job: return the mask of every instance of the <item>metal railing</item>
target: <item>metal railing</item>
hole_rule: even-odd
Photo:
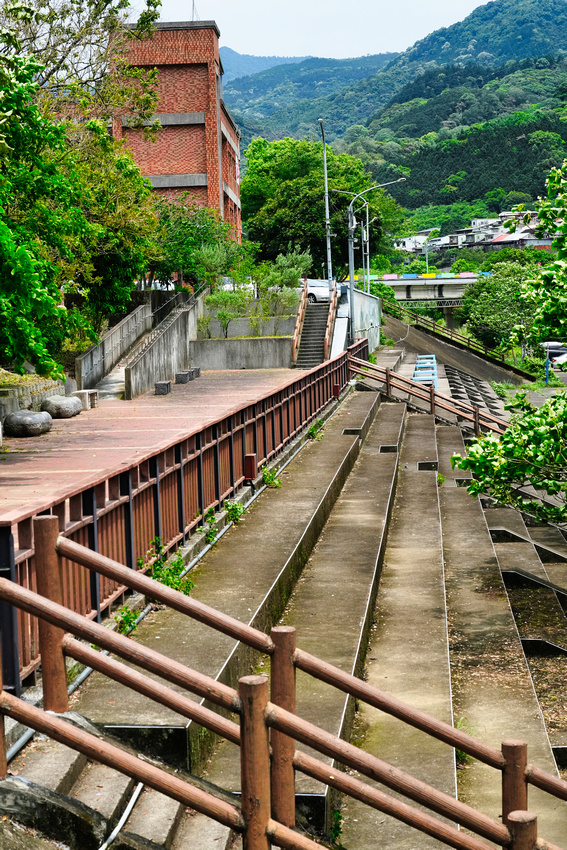
[[[305,280],[300,300],[292,342],[292,363],[296,363],[300,344],[301,337],[308,299],[308,285],[307,280]]]
[[[286,383],[277,390],[241,407],[155,452],[151,452],[110,472],[106,472],[87,486],[45,502],[34,509],[23,506],[0,519],[0,575],[24,587],[36,587],[37,578],[32,523],[33,516],[48,511],[58,516],[61,533],[69,539],[114,558],[134,570],[151,548],[151,540],[160,537],[166,553],[174,550],[204,523],[204,516],[210,508],[217,509],[246,481],[245,466],[247,455],[251,455],[255,469],[272,460],[344,389],[350,378],[347,351]],[[40,661],[37,623],[29,614],[4,609],[0,602],[0,633],[4,646],[3,654],[5,685],[19,694],[22,682],[32,684]],[[102,613],[124,594],[124,586],[110,579],[100,579],[73,563],[65,571],[64,603],[76,612],[100,621]],[[368,340],[361,340],[349,350],[358,356],[368,358]]]
[[[109,373],[142,334],[152,328],[152,313],[150,304],[143,304],[135,310],[104,335],[100,342],[75,359],[75,370],[78,389],[89,389],[94,387],[105,375]]]
[[[490,348],[477,341],[458,332],[447,328],[426,317],[420,315],[389,300],[383,300],[383,310],[391,315],[399,318],[408,323],[414,324],[418,327],[426,328],[434,333],[459,344],[474,352],[480,353],[497,360],[501,362],[505,362],[505,356],[501,353]]]
[[[332,346],[334,330],[338,304],[337,282],[334,280],[329,306],[329,310],[324,343],[324,359],[328,360],[330,356]]]
[[[300,771],[459,850],[491,850],[488,841],[511,850],[561,850],[556,845],[537,839],[537,814],[528,811],[528,787],[530,783],[556,798],[567,801],[567,783],[527,763],[527,744],[517,740],[505,740],[499,750],[296,647],[295,628],[275,626],[268,635],[59,535],[58,517],[38,517],[34,521],[40,581],[37,593],[0,578],[0,599],[41,619],[40,640],[44,658],[43,671],[44,710],[33,707],[2,689],[0,695],[0,781],[8,776],[4,717],[11,717],[179,801],[243,834],[244,850],[269,850],[271,844],[292,850],[316,850],[320,845],[295,830],[295,771]],[[240,746],[242,788],[240,808],[140,760],[46,712],[62,713],[68,709],[65,657],[71,657],[174,710]],[[295,715],[295,674],[297,668],[502,772],[502,822],[494,819],[304,720]],[[64,608],[62,575],[71,561],[95,571],[117,583],[123,583],[271,657],[271,694],[266,676],[246,676],[240,680],[238,691]],[[443,820],[399,800],[295,748],[296,740],[378,782],[475,834],[467,834]],[[240,717],[239,725],[90,647],[92,643]]]
[[[470,422],[477,436],[483,429],[500,435],[510,426],[507,421],[477,407],[445,395],[436,390],[434,384],[426,390],[422,384],[398,374],[388,368],[384,368],[366,362],[354,356],[349,354],[349,366],[352,373],[377,379],[384,384],[385,395],[389,398],[393,398],[393,390],[397,390],[413,398],[426,402],[432,415],[442,411],[454,415],[465,422]]]

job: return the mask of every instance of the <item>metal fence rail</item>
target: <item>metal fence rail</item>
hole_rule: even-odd
[[[44,656],[43,675],[44,711],[32,707],[3,690],[0,666],[0,781],[8,776],[3,716],[10,716],[172,797],[243,834],[245,850],[269,850],[270,843],[293,850],[315,850],[319,845],[295,831],[295,769],[362,801],[459,850],[491,850],[485,839],[510,850],[561,850],[557,846],[537,839],[537,815],[528,811],[528,787],[530,782],[556,798],[567,800],[567,783],[527,763],[527,744],[517,740],[504,741],[500,751],[297,648],[294,627],[273,627],[269,636],[112,561],[60,537],[57,517],[39,517],[34,521],[42,596],[0,577],[0,599],[41,619],[40,641]],[[68,711],[65,657],[82,658],[85,651],[98,670],[187,715],[203,726],[225,735],[240,747],[242,788],[240,809],[126,753],[120,749],[45,713]],[[502,822],[490,817],[298,717],[295,713],[295,668],[300,669],[483,761],[502,773]],[[271,694],[266,676],[242,677],[237,691],[71,611],[62,604],[65,557],[83,563],[120,583],[126,577],[149,595],[271,655]],[[65,629],[188,691],[206,697],[211,703],[240,716],[240,726],[200,706],[186,707],[191,700],[64,635]],[[470,835],[443,821],[295,749],[296,739],[475,833]]]
[[[443,326],[428,318],[420,315],[389,300],[383,300],[383,310],[388,313],[408,323],[414,324],[418,327],[422,327],[426,328],[434,333],[454,342],[456,342],[474,352],[483,354],[504,363],[506,358],[502,353],[490,348],[479,342],[456,331]],[[425,304],[426,308],[431,305]]]
[[[243,407],[157,452],[104,476],[85,489],[78,489],[36,511],[22,510],[8,520],[0,521],[0,575],[33,590],[38,587],[32,521],[35,514],[48,512],[58,517],[60,530],[66,538],[136,569],[140,560],[144,560],[155,536],[161,538],[165,553],[175,550],[202,524],[209,508],[217,509],[245,482],[245,456],[255,454],[257,469],[271,460],[306,427],[349,381],[348,353],[344,352],[335,358],[288,382],[275,392]],[[33,682],[40,659],[37,621],[26,612],[7,609],[0,602],[0,636],[2,640],[5,687],[19,694],[22,682]],[[99,621],[103,612],[124,594],[125,585],[111,578],[101,578],[73,562],[65,564],[64,604],[74,611]],[[368,357],[367,340],[360,340],[348,350],[362,357]]]
[[[351,371],[355,374],[373,378],[383,382],[386,395],[390,399],[393,395],[393,390],[397,390],[414,398],[425,402],[429,407],[431,414],[441,411],[454,415],[466,422],[470,422],[476,434],[483,430],[487,430],[500,435],[508,428],[509,422],[482,410],[477,405],[471,405],[438,392],[433,385],[427,389],[420,383],[400,375],[388,368],[384,368],[366,362],[353,355],[349,355],[349,364]]]

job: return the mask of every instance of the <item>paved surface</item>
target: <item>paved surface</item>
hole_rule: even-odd
[[[135,463],[230,413],[244,404],[251,403],[300,376],[303,372],[285,369],[204,371],[201,378],[184,385],[172,385],[172,392],[166,396],[155,396],[152,391],[132,401],[101,400],[99,407],[68,420],[55,420],[50,433],[33,438],[7,438],[3,441],[9,451],[0,454],[0,521],[10,519],[22,510],[40,509],[57,501],[70,492],[85,488],[124,466]]]
[[[452,717],[442,546],[439,516],[437,472],[417,469],[417,464],[436,455],[435,427],[431,416],[413,414],[408,417],[399,462],[400,469],[394,509],[388,539],[375,617],[376,625],[367,659],[367,682],[449,723]],[[453,796],[457,793],[453,751],[446,745],[361,702],[356,733],[361,748]],[[443,847],[442,843],[352,799],[344,799],[343,812],[345,817],[341,839],[348,848],[384,847],[408,850]],[[396,797],[388,788],[380,788]]]

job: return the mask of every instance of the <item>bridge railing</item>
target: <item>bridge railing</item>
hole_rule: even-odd
[[[457,331],[446,328],[433,320],[418,314],[391,301],[383,299],[383,310],[391,315],[401,319],[407,323],[415,324],[418,327],[426,328],[430,331],[447,339],[456,342],[474,352],[478,352],[505,363],[505,356],[501,353],[484,345],[476,340],[462,334]]]
[[[207,511],[220,509],[225,499],[230,498],[248,477],[246,463],[252,464],[255,472],[278,455],[349,382],[348,352],[342,354],[288,381],[277,390],[234,410],[230,414],[186,435],[156,452],[149,452],[130,463],[104,473],[87,486],[32,507],[25,506],[0,518],[0,574],[21,586],[35,588],[37,579],[32,521],[35,515],[48,512],[58,517],[61,533],[69,539],[114,558],[134,569],[145,559],[155,537],[160,538],[165,554],[174,550],[202,525]],[[22,611],[17,615],[0,604],[0,635],[2,639],[5,685],[19,693],[22,683],[33,684],[40,661],[37,620]],[[101,579],[73,563],[65,573],[65,604],[78,613],[100,621],[102,614],[123,595],[125,587],[110,579]],[[359,357],[368,358],[368,340],[360,340],[348,349]]]
[[[466,422],[470,422],[477,436],[481,431],[491,431],[499,435],[503,433],[509,425],[507,421],[482,410],[477,406],[469,404],[445,395],[436,390],[433,384],[427,389],[420,383],[400,375],[388,368],[383,368],[359,359],[355,356],[349,354],[349,365],[352,373],[376,379],[384,384],[384,391],[387,397],[392,398],[394,389],[412,398],[425,402],[429,409],[431,414],[441,411],[454,415]]]
[[[268,635],[59,535],[57,517],[37,517],[34,522],[40,580],[37,593],[0,578],[0,599],[41,619],[40,641],[43,654],[43,710],[34,707],[3,690],[0,666],[0,781],[8,776],[4,717],[11,717],[179,801],[243,834],[243,850],[268,850],[272,844],[292,850],[316,850],[320,845],[295,830],[295,770],[300,771],[459,850],[489,850],[492,845],[518,850],[561,850],[555,845],[537,839],[537,814],[528,811],[528,787],[531,783],[557,799],[567,800],[567,783],[527,763],[527,744],[514,739],[504,741],[499,750],[296,647],[295,628],[275,626]],[[240,808],[132,756],[120,749],[46,712],[61,713],[68,710],[65,657],[75,658],[240,745],[242,787]],[[502,823],[295,715],[295,674],[296,668],[481,761],[502,774]],[[129,586],[271,657],[271,700],[266,675],[241,678],[238,691],[67,609],[62,603],[64,565],[73,561]],[[394,791],[475,834],[469,834],[295,748],[296,740]],[[89,646],[93,644],[240,717],[239,725]]]

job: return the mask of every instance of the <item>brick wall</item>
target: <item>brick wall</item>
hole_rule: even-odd
[[[175,198],[187,190],[174,175],[183,175],[186,183],[199,175],[206,175],[206,187],[196,186],[189,189],[198,202],[221,211],[223,216],[235,229],[236,239],[241,236],[239,190],[237,175],[237,162],[239,158],[239,132],[220,97],[221,69],[218,48],[219,31],[213,21],[176,24],[160,23],[151,39],[130,43],[128,51],[128,60],[135,65],[158,68],[159,74],[157,111],[162,123],[156,142],[146,141],[140,132],[123,128],[121,116],[115,120],[115,136],[125,138],[143,174],[159,179],[159,192]]]

